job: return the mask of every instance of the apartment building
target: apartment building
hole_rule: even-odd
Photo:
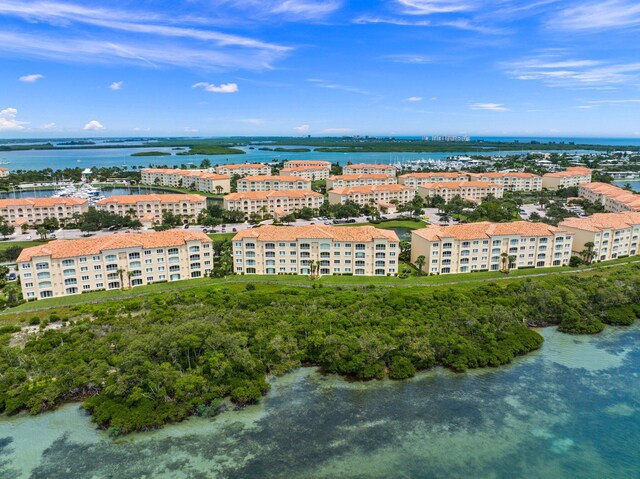
[[[481,181],[464,181],[458,182],[428,183],[418,187],[418,194],[424,198],[431,198],[440,196],[447,202],[457,196],[470,201],[479,202],[488,196],[492,195],[497,198],[503,197],[504,188],[502,185]]]
[[[347,175],[366,174],[382,174],[391,177],[395,178],[397,173],[397,167],[390,165],[364,164],[351,164],[343,167],[343,174]]]
[[[412,232],[411,262],[415,264],[420,256],[424,256],[423,272],[431,274],[462,273],[476,271],[497,271],[505,269],[530,268],[540,268],[567,265],[571,256],[573,240],[573,234],[564,229],[540,223],[519,221],[508,223],[495,223],[485,222],[447,226],[432,225]]]
[[[33,225],[40,224],[47,218],[55,218],[60,222],[70,219],[76,214],[86,213],[88,210],[88,203],[87,199],[66,197],[68,198],[18,198],[0,199],[0,215],[3,221],[13,224],[25,224]]]
[[[382,185],[397,184],[397,180],[395,177],[391,177],[385,174],[358,174],[348,175],[344,174],[329,177],[327,180],[327,189],[352,187],[357,186],[367,186]]]
[[[38,246],[24,249],[17,260],[17,264],[24,298],[30,300],[64,296],[99,290],[114,290],[165,281],[174,281],[201,277],[209,273],[212,267],[212,240],[202,232],[179,230],[158,232],[118,234],[74,240],[57,240]]]
[[[331,173],[330,167],[328,168],[321,166],[308,165],[306,166],[294,166],[281,169],[279,174],[284,175],[295,176],[308,179],[312,181],[323,180],[328,179]]]
[[[564,171],[549,173],[544,174],[542,178],[542,187],[551,190],[558,190],[556,189],[578,186],[582,184],[591,182],[591,175],[592,171],[588,168],[582,167],[569,167]]]
[[[529,192],[542,190],[542,177],[531,173],[519,172],[492,172],[488,173],[468,173],[468,175],[471,180],[488,182],[500,185],[502,185],[505,191],[524,191]]]
[[[574,233],[573,250],[578,256],[583,251],[588,250],[587,243],[593,243],[592,250],[594,254],[592,261],[596,262],[610,260],[625,256],[631,256],[639,254],[638,244],[640,233],[640,212],[623,212],[619,213],[598,213],[586,218],[568,218],[559,224],[559,227]]]
[[[319,275],[329,275],[334,274],[368,276],[384,276],[397,274],[400,251],[398,235],[393,231],[379,229],[369,226],[359,227],[311,226],[292,227],[264,226],[239,232],[233,239],[234,271],[239,274],[312,274],[312,267]]]
[[[636,211],[640,211],[640,195],[634,193],[623,189],[612,184],[596,182],[597,183],[586,183],[579,186],[578,192],[579,196],[592,202],[599,201],[604,207],[606,211],[613,212]]]
[[[331,162],[322,160],[290,160],[284,162],[283,167],[285,169],[294,168],[298,167],[311,166],[323,168],[330,170],[332,165]]]
[[[229,176],[230,177],[234,175],[245,176],[270,175],[272,171],[271,167],[267,165],[258,163],[253,164],[247,163],[242,164],[233,164],[217,166],[215,169],[216,173]]]
[[[393,184],[385,185],[359,186],[333,189],[328,192],[328,199],[330,204],[344,204],[348,201],[352,201],[361,206],[373,205],[379,207],[388,208],[391,204],[391,200],[397,200],[398,204],[404,204],[414,200],[416,193],[413,189],[403,185]]]
[[[10,173],[10,170],[7,168],[0,167],[0,177],[8,177]]]
[[[148,195],[130,195],[109,197],[96,202],[96,209],[123,216],[129,215],[140,219],[144,218],[152,221],[161,222],[163,210],[177,215],[181,215],[185,223],[195,223],[201,212],[206,209],[206,197],[195,194],[150,194]]]
[[[270,176],[272,175],[262,175],[258,176],[249,176],[239,179],[237,183],[237,192],[265,191],[298,190],[311,190],[311,180],[309,179],[296,176],[284,175]]]
[[[164,186],[192,189],[198,191],[221,194],[230,192],[230,177],[227,175],[194,170],[166,169],[155,169],[143,169],[141,172],[141,183],[149,185]]]
[[[416,172],[402,175],[399,178],[399,183],[415,189],[425,184],[449,182],[465,182],[470,180],[466,173],[456,172]]]
[[[324,201],[324,195],[308,190],[284,190],[280,191],[272,191],[254,192],[234,193],[224,196],[224,209],[230,210],[241,211],[245,213],[245,218],[248,219],[251,213],[268,213],[276,217],[280,217],[300,210],[305,207],[316,209],[320,208]]]

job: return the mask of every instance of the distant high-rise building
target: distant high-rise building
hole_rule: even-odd
[[[425,141],[442,142],[470,142],[470,136],[454,136],[436,135],[431,136],[425,136],[424,139]]]

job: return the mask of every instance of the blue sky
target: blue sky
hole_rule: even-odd
[[[0,137],[104,136],[349,135],[414,135],[447,134],[542,136],[640,136],[640,3],[636,0],[359,0],[136,0],[86,1],[0,0]]]

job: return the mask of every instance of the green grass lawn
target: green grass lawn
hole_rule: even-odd
[[[381,229],[404,228],[415,230],[420,229],[429,226],[427,222],[421,220],[417,221],[409,220],[391,220],[387,221],[383,221],[379,223],[352,223],[340,225],[337,226],[346,226],[350,227],[363,226],[373,226]]]
[[[42,310],[91,302],[100,302],[194,288],[219,287],[224,286],[235,287],[249,283],[266,287],[296,286],[301,287],[311,287],[315,285],[352,287],[373,285],[384,287],[399,287],[418,286],[427,287],[443,285],[448,286],[470,286],[487,281],[515,280],[529,277],[559,274],[596,274],[603,269],[639,262],[640,260],[637,256],[577,268],[561,267],[515,270],[507,274],[495,271],[487,272],[453,274],[434,276],[412,276],[405,279],[383,276],[324,276],[316,280],[310,280],[306,275],[241,275],[218,279],[202,278],[141,286],[123,291],[119,290],[105,291],[42,300],[26,303],[6,311],[0,315],[8,318],[19,313]]]
[[[24,248],[38,246],[46,243],[51,240],[44,241],[37,239],[39,240],[25,241],[0,241],[0,251],[6,250],[8,248],[17,246],[18,247]]]
[[[231,233],[216,233],[208,234],[208,235],[212,240],[217,241],[230,240],[238,233],[234,232],[229,232]]]

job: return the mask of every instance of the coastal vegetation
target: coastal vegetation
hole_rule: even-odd
[[[65,401],[83,399],[97,424],[115,434],[154,428],[195,414],[214,415],[224,397],[239,405],[256,402],[268,391],[267,375],[285,373],[302,365],[317,365],[325,371],[361,380],[410,377],[418,370],[440,365],[456,370],[501,365],[540,346],[543,338],[530,326],[558,325],[562,331],[577,333],[601,331],[605,324],[628,324],[640,315],[640,266],[631,264],[567,275],[507,279],[503,281],[426,287],[381,288],[370,285],[343,287],[310,282],[298,286],[271,284],[256,277],[230,284],[210,279],[197,280],[190,288],[94,304],[87,303],[39,311],[25,311],[2,315],[0,343],[0,410],[12,414],[24,409],[34,414],[54,408]]]
[[[135,157],[143,157],[148,156],[152,157],[163,156],[171,156],[171,152],[153,151],[148,151],[144,152],[136,152],[131,154],[130,156]]]

